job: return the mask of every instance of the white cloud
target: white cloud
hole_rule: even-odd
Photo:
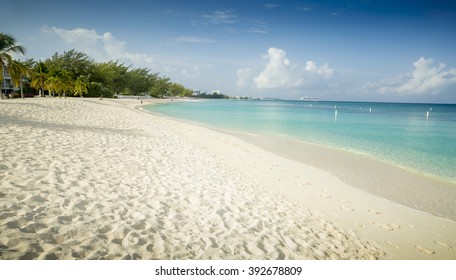
[[[236,75],[237,73],[237,86],[238,88],[242,88],[249,84],[249,82],[252,78],[253,76],[253,72],[251,68],[240,68],[242,69],[238,69]]]
[[[103,38],[104,48],[109,57],[116,59],[118,59],[124,57],[125,53],[125,47],[126,43],[124,41],[118,40],[109,32],[107,32],[103,34]]]
[[[208,26],[212,25],[219,26],[221,31],[222,30],[226,31],[232,34],[237,33],[247,33],[264,34],[268,33],[267,23],[264,20],[252,18],[242,17],[238,17],[233,11],[229,10],[217,10],[208,13],[200,14],[195,16],[191,23],[195,27]]]
[[[164,67],[164,71],[167,73],[171,73],[176,71],[177,70],[173,67],[169,65],[168,65]]]
[[[307,12],[312,10],[314,9],[310,6],[300,6],[302,7],[298,7],[297,10]]]
[[[246,32],[251,33],[263,34],[267,34],[268,32],[265,28],[257,27],[251,27],[253,28],[248,28],[246,31]]]
[[[186,78],[188,79],[192,79],[200,76],[200,74],[199,67],[195,66],[193,68],[189,69],[185,69],[181,70],[181,75]]]
[[[237,22],[237,18],[236,15],[229,10],[224,10],[222,11],[218,10],[208,14],[206,14],[202,15],[203,21],[206,24],[232,24]]]
[[[310,73],[313,73],[323,78],[328,79],[332,77],[334,72],[334,70],[330,68],[328,64],[326,63],[319,67],[317,65],[314,61],[307,61],[305,69],[307,71]]]
[[[299,82],[299,78],[297,81],[293,76],[293,69],[290,65],[290,61],[286,58],[285,59],[286,53],[284,50],[273,48],[269,48],[268,53],[269,54],[263,57],[269,59],[269,61],[265,68],[254,80],[255,86],[260,89],[284,87],[290,86],[292,82],[293,83]]]
[[[381,81],[379,84],[369,83],[365,85],[365,88],[374,89],[381,94],[415,95],[423,95],[428,94],[437,95],[452,85],[456,85],[456,68],[451,68],[447,70],[445,64],[441,63],[435,66],[433,59],[427,59],[422,57],[413,63],[414,69],[412,72],[398,76],[394,78]]]
[[[151,67],[151,64],[157,64],[157,60],[152,57],[146,54],[134,53],[126,52],[119,58],[122,59],[126,59],[130,61],[131,61],[131,63],[138,67],[138,66],[145,67]]]
[[[321,81],[330,79],[333,76],[334,70],[330,68],[328,64],[325,64],[319,67],[315,62],[310,60],[304,65],[292,64],[286,56],[286,52],[284,50],[276,48],[268,48],[268,54],[263,57],[269,61],[263,71],[253,79],[253,84],[256,89],[288,89],[299,88],[309,86]],[[243,85],[247,84],[244,73],[238,71],[238,85],[242,84]]]
[[[50,27],[45,26],[40,29],[40,31],[45,34],[54,35],[63,40],[64,43],[70,47],[89,54],[89,52],[96,54],[96,57],[99,57],[102,46],[100,43],[104,36],[97,34],[96,30],[91,30],[82,28],[78,28],[71,30],[67,30],[54,27],[48,28]]]
[[[176,43],[177,42],[188,43],[215,43],[215,40],[209,38],[193,36],[182,36],[175,38]]]
[[[66,42],[71,43],[85,42],[88,43],[96,43],[101,37],[101,35],[100,37],[94,29],[90,30],[81,28],[77,28],[73,30],[68,30],[60,29],[52,26],[51,30],[60,37],[64,39]]]
[[[263,4],[263,7],[267,9],[273,9],[281,7],[281,5],[277,4],[269,3],[265,3],[267,4]]]

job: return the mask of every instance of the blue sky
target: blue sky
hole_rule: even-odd
[[[220,90],[227,95],[266,96],[294,99],[304,96],[317,96],[327,100],[426,102],[456,103],[456,5],[454,1],[402,1],[398,0],[304,1],[293,0],[283,1],[256,0],[242,1],[179,1],[175,0],[157,1],[85,1],[39,1],[7,0],[0,10],[1,26],[0,31],[14,35],[27,50],[25,58],[50,58],[53,53],[76,48],[98,61],[117,60],[134,67],[146,67],[190,88],[209,91]]]

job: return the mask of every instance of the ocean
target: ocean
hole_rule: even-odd
[[[177,102],[146,106],[144,109],[173,117],[236,131],[281,136],[365,155],[406,169],[442,180],[456,182],[456,104],[373,103],[369,102],[292,101],[232,100],[198,100],[193,102]]]

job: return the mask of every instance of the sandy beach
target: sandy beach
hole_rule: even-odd
[[[312,148],[312,160],[301,157],[289,157],[284,149],[281,154],[267,142],[260,143],[255,136],[222,133],[209,128],[181,122],[142,111],[140,100],[127,100],[75,98],[36,98],[30,99],[0,100],[0,259],[346,259],[456,259],[455,184],[443,183],[427,188],[426,180],[394,170],[395,180],[384,182],[385,174],[392,174],[388,168],[371,160],[338,153],[346,168],[326,170],[333,158],[324,148]],[[356,164],[364,167],[360,176]],[[144,104],[157,101],[145,99]]]

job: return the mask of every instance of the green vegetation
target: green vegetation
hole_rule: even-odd
[[[230,99],[230,97],[226,95],[216,92],[211,93],[213,94],[208,94],[203,92],[198,95],[199,98],[212,99]]]
[[[12,56],[15,53],[25,54],[25,48],[17,44],[15,37],[0,32],[0,61],[1,67],[0,80],[4,86],[4,74],[9,72],[12,82],[16,87],[20,87],[21,97],[24,98],[24,91],[29,94],[36,94],[65,97],[69,94],[82,97],[112,97],[116,94],[140,96],[149,95],[153,97],[162,98],[166,96],[177,97],[192,97],[192,91],[179,84],[171,82],[168,77],[160,77],[158,73],[152,73],[148,68],[133,68],[117,61],[101,62],[94,62],[87,54],[74,50],[66,51],[62,54],[55,53],[52,57],[43,61],[28,60],[24,62],[14,60]],[[5,98],[2,90],[1,99]]]

